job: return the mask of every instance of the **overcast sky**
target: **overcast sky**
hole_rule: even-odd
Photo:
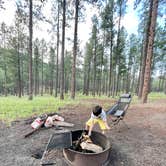
[[[137,33],[138,19],[136,14],[133,9],[133,4],[134,0],[128,0],[127,5],[128,7],[127,12],[125,15],[125,16],[122,21],[122,25],[126,28],[129,34],[133,33]],[[86,11],[86,22],[84,23],[79,23],[78,28],[78,34],[79,38],[82,42],[82,46],[86,44],[84,43],[88,40],[92,25],[91,21],[91,17],[96,13],[96,10],[95,10],[90,7],[88,7]],[[6,10],[1,10],[0,13],[1,17],[0,18],[0,23],[4,21],[7,25],[12,25],[14,21],[15,4],[15,0],[5,0],[5,4],[4,6]],[[43,31],[34,29],[34,38],[37,37],[42,38],[46,38],[47,41],[49,35],[46,35],[47,32],[46,31],[49,26],[47,24],[43,23],[39,27],[43,29]],[[50,6],[49,4],[45,7],[44,11],[45,15],[49,15],[50,13]],[[71,36],[69,35],[73,33],[73,29],[72,29],[68,32],[66,32],[66,36]]]

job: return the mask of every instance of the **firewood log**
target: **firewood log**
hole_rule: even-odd
[[[101,146],[91,143],[86,142],[82,142],[80,145],[82,149],[83,149],[95,152],[95,153],[99,153],[103,151],[103,148]]]
[[[74,124],[66,122],[60,121],[55,121],[52,123],[56,126],[63,127],[73,127],[74,125]]]

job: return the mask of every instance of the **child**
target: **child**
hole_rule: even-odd
[[[106,114],[104,110],[103,110],[101,106],[98,105],[94,107],[92,113],[91,112],[91,117],[86,123],[86,130],[88,130],[88,136],[90,136],[93,128],[96,123],[98,123],[101,129],[103,134],[105,133],[105,130],[109,130],[110,128],[107,123]]]

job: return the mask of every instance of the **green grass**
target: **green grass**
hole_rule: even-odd
[[[166,94],[162,93],[153,92],[148,95],[148,99],[151,101],[159,99],[166,99]]]
[[[40,115],[44,113],[51,112],[57,112],[59,107],[63,107],[67,105],[78,105],[81,101],[83,99],[93,99],[94,97],[90,96],[84,96],[80,94],[78,94],[75,99],[75,100],[70,99],[70,95],[66,95],[64,100],[60,100],[59,97],[57,98],[47,95],[41,97],[41,96],[34,97],[32,101],[28,100],[28,96],[20,98],[13,96],[4,97],[0,97],[0,120],[4,121],[8,123],[9,123],[14,120],[21,118],[25,118],[34,115]],[[108,97],[104,96],[100,96],[102,97],[95,97],[95,98],[99,98],[104,99]]]
[[[29,101],[27,96],[25,97],[20,98],[12,96],[4,97],[0,97],[0,120],[10,123],[12,121],[17,119],[29,117],[35,115],[40,115],[47,112],[57,112],[59,107],[63,107],[68,105],[72,105],[85,104],[85,100],[83,103],[82,100],[87,99],[99,99],[103,100],[108,99],[112,100],[106,96],[95,96],[97,97],[89,96],[84,96],[81,94],[77,94],[75,100],[70,99],[70,95],[66,95],[64,100],[60,100],[59,97],[55,98],[51,96],[46,95],[41,97],[41,96],[34,97],[32,101]],[[159,99],[166,99],[166,95],[162,93],[150,93],[148,97],[149,100],[151,101]],[[139,101],[138,100],[137,96],[133,96],[132,103],[136,103]],[[107,107],[106,108],[110,106],[110,102],[109,104],[108,102],[103,105],[103,107]],[[86,105],[91,105],[91,102],[86,101],[86,103]]]
[[[148,96],[148,102],[152,102],[159,99],[166,99],[166,95],[163,93],[151,92]],[[133,104],[140,103],[141,103],[141,100],[138,100],[138,96],[133,96],[132,98],[132,102]]]
[[[59,98],[55,98],[50,96],[36,97],[31,101],[28,100],[28,97],[24,97],[19,99],[18,97],[14,97],[10,96],[11,97],[0,97],[0,120],[3,120],[8,122],[12,121],[16,119],[23,118],[33,115],[38,115],[47,112],[55,112],[57,111],[59,107],[63,107],[64,105],[73,104],[77,104],[78,101],[71,100],[67,98],[65,100],[61,101],[60,102]]]

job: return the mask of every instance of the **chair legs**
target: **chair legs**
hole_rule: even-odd
[[[120,117],[114,120],[113,121],[113,125],[115,126],[119,124],[121,120],[123,123],[127,128],[127,129],[131,129],[129,127],[123,119],[123,117]]]

